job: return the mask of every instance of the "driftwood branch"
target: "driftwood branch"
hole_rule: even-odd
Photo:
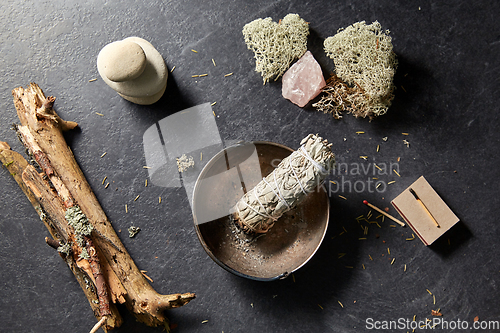
[[[124,303],[138,320],[150,326],[166,325],[168,321],[163,311],[184,305],[195,297],[194,293],[159,295],[150,285],[139,270],[116,234],[85,178],[61,132],[76,127],[77,123],[62,120],[53,109],[54,97],[46,97],[38,85],[32,83],[26,89],[21,87],[13,90],[14,101],[21,124],[18,128],[18,132],[23,142],[41,169],[41,174],[18,154],[10,150],[7,144],[0,142],[0,158],[10,171],[44,222],[55,241],[61,244],[71,244],[72,255],[62,255],[79,281],[91,281],[94,291],[86,294],[97,318],[106,318],[104,326],[105,330],[117,327],[121,324],[121,319],[113,303]],[[65,214],[71,207],[78,207],[91,224],[93,231],[84,237],[83,246],[79,246],[75,229],[68,224]],[[82,257],[83,247],[88,255],[87,259]],[[99,306],[95,307],[96,299]],[[108,310],[106,302],[110,305]]]
[[[33,206],[39,215],[52,237],[46,237],[46,242],[53,247],[60,247],[61,241],[66,242],[70,234],[70,229],[66,222],[60,222],[65,220],[62,202],[58,196],[52,191],[49,183],[19,153],[12,151],[7,143],[0,141],[0,160],[11,174]],[[60,254],[74,275],[81,287],[96,317],[99,317],[99,301],[97,291],[92,281],[92,275],[89,270],[84,269],[84,265],[76,261],[74,257]],[[106,330],[112,328],[120,326],[123,321],[115,305],[111,304],[110,311],[112,313],[107,316],[107,321]]]
[[[53,169],[50,161],[47,156],[38,145],[35,138],[27,126],[19,126],[18,131],[25,146],[34,157],[36,161],[52,185],[54,190],[58,197],[62,199],[65,211],[66,213],[68,208],[77,207],[71,193],[59,176]],[[102,317],[111,315],[109,304],[110,302],[107,289],[107,285],[104,279],[99,259],[92,240],[88,235],[80,235],[83,239],[83,244],[73,244],[73,254],[81,256],[84,248],[88,258],[87,259],[89,263],[95,283],[99,300],[99,315]],[[44,114],[54,114],[54,112],[49,113],[48,105],[52,106],[54,98],[50,99],[48,97],[49,103],[45,102],[41,105],[44,110]],[[35,190],[35,185],[30,183],[26,178],[25,183],[33,190]],[[79,236],[76,230],[70,230],[69,233]],[[55,121],[57,119],[54,115],[50,120]],[[65,212],[65,219],[68,219]],[[26,174],[23,171],[23,176]]]

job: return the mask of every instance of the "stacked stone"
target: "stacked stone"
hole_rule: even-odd
[[[167,68],[163,59],[159,52],[155,49],[151,43],[139,37],[130,37],[123,40],[113,42],[105,46],[100,52],[97,59],[97,67],[100,75],[107,85],[114,89],[123,98],[131,102],[142,105],[148,105],[157,102],[162,96],[166,89],[168,74]]]

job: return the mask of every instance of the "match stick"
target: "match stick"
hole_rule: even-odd
[[[426,206],[418,196],[415,191],[411,188],[409,190],[410,192],[421,205],[427,213],[431,218],[434,223],[435,223],[438,228],[440,228],[440,226],[436,219],[434,217]]]
[[[368,200],[364,200],[363,203],[374,209],[385,216],[391,219],[397,223],[404,228],[405,224],[392,216],[388,214],[384,211],[371,204],[366,201]]]

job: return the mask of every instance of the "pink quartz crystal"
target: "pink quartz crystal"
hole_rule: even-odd
[[[282,96],[300,107],[304,107],[307,103],[318,95],[326,84],[320,66],[312,55],[310,51],[307,51],[299,60],[286,71],[282,78]]]

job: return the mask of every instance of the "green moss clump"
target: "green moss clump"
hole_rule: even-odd
[[[371,118],[385,114],[392,102],[394,89],[393,79],[397,66],[396,56],[394,52],[391,38],[388,30],[383,31],[379,22],[376,21],[369,25],[362,21],[354,24],[344,29],[340,29],[336,35],[327,38],[324,42],[324,49],[328,56],[334,61],[336,76],[342,80],[330,80],[331,84],[324,88],[334,95],[327,93],[316,106],[323,112],[337,112],[339,106],[344,110],[350,111],[356,116],[367,117]],[[336,111],[328,111],[328,106],[332,103],[337,106]],[[340,103],[333,99],[341,97]]]
[[[245,42],[248,48],[254,52],[254,56],[256,60],[256,71],[261,73],[264,81],[264,84],[273,78],[276,80],[281,77],[295,59],[299,59],[307,50],[307,37],[309,34],[309,24],[297,14],[287,14],[279,23],[273,22],[270,17],[263,19],[257,19],[247,24],[243,28],[243,33]]]
[[[81,210],[79,206],[74,206],[67,209],[65,213],[65,217],[68,222],[68,224],[74,228],[75,232],[76,239],[79,245],[82,249],[85,248],[84,240],[84,236],[90,236],[93,229],[93,227],[88,220],[85,214]]]

